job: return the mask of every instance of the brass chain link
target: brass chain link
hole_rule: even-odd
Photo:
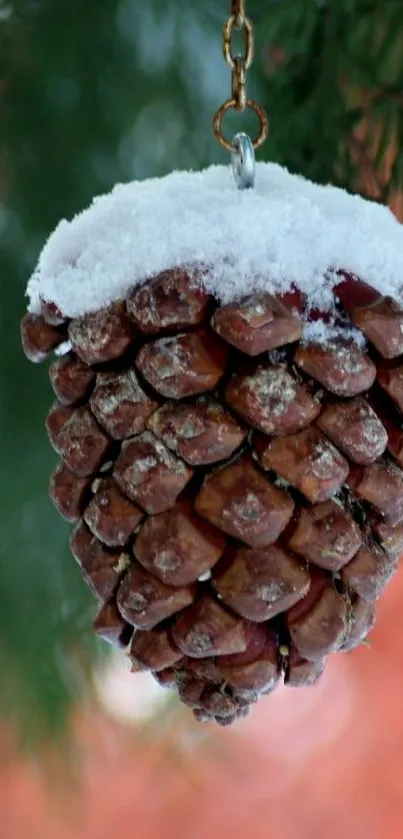
[[[259,133],[252,146],[255,150],[262,146],[268,135],[269,125],[267,116],[264,110],[256,101],[247,98],[246,73],[253,61],[255,48],[254,33],[252,23],[246,15],[245,6],[246,0],[231,0],[231,17],[224,23],[223,38],[223,47],[224,57],[231,70],[232,78],[231,84],[232,92],[231,96],[217,111],[213,120],[213,128],[214,134],[219,143],[228,151],[234,152],[234,146],[224,135],[222,129],[222,122],[225,115],[228,111],[233,109],[239,112],[243,112],[248,108],[252,110],[257,114],[259,121]],[[233,48],[233,35],[235,29],[245,34],[245,48],[243,54],[235,54]]]

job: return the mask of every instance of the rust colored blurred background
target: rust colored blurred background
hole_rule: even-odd
[[[144,706],[133,713],[137,693],[149,691],[118,666],[107,693],[94,706],[77,711],[73,725],[79,746],[74,761],[74,777],[59,775],[51,759],[41,772],[28,760],[19,759],[3,746],[0,770],[0,818],[3,839],[105,839],[119,835],[135,839],[177,839],[219,837],[266,839],[274,835],[287,839],[339,839],[340,835],[357,839],[401,839],[403,816],[403,721],[401,696],[403,691],[403,648],[399,630],[403,592],[403,573],[398,574],[380,605],[378,623],[371,637],[371,648],[364,646],[352,654],[334,656],[319,686],[297,692],[284,688],[262,701],[249,718],[228,731],[196,726],[187,713],[162,705],[155,721],[143,722]],[[131,722],[119,720],[130,708]]]

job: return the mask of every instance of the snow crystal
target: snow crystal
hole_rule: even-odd
[[[321,480],[330,480],[335,466],[335,456],[337,452],[333,445],[328,440],[324,440],[316,443],[311,456],[311,468],[314,475]]]
[[[59,357],[68,354],[72,349],[72,343],[68,340],[63,342],[56,347],[54,351],[54,354]]]
[[[349,324],[348,326],[342,327],[335,325],[333,322],[329,323],[321,319],[313,321],[308,321],[304,322],[303,334],[302,338],[304,343],[316,342],[322,344],[329,342],[330,345],[338,339],[344,339],[349,338],[362,348],[366,345],[365,336],[357,329]],[[346,356],[349,354],[347,350]]]
[[[129,568],[131,564],[131,560],[129,555],[122,553],[119,557],[117,564],[114,567],[114,569],[119,575],[125,572]]]
[[[199,265],[205,268],[204,285],[223,302],[235,300],[252,291],[284,291],[294,283],[309,296],[312,305],[326,310],[332,307],[331,285],[335,282],[335,271],[341,269],[354,274],[381,292],[403,300],[403,229],[389,209],[333,187],[315,185],[275,164],[259,163],[257,167],[256,189],[243,192],[236,190],[230,167],[214,166],[202,172],[175,172],[163,178],[117,185],[110,194],[96,198],[90,207],[70,221],[63,220],[46,243],[28,287],[29,311],[38,312],[40,296],[56,305],[67,316],[75,317],[102,307],[126,295],[129,289],[159,272],[173,267]]]
[[[249,384],[260,405],[263,407],[270,405],[270,409],[273,415],[278,417],[286,413],[289,409],[296,396],[297,382],[287,371],[284,367],[266,369],[262,368],[258,368],[257,372],[252,376],[245,379],[246,383]]]

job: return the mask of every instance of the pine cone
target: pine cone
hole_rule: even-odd
[[[22,323],[23,346],[29,359],[39,361],[68,339],[72,350],[52,363],[49,376],[57,399],[47,418],[48,436],[62,460],[51,478],[50,494],[64,518],[76,524],[70,547],[101,606],[93,626],[98,634],[114,645],[128,647],[134,670],[150,670],[160,684],[175,689],[197,718],[226,725],[248,712],[250,705],[283,681],[290,686],[311,685],[322,675],[328,654],[358,646],[374,624],[374,604],[396,569],[403,546],[403,446],[401,442],[403,312],[392,299],[382,297],[354,278],[343,275],[334,293],[341,326],[339,337],[307,342],[303,337],[303,301],[300,295],[278,298],[262,292],[227,305],[218,305],[192,272],[177,269],[160,274],[107,308],[69,321],[51,304],[43,302],[42,315],[26,315]],[[368,341],[365,350],[352,338],[352,323]]]

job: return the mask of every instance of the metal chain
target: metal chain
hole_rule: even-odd
[[[224,58],[231,69],[232,77],[232,96],[217,111],[213,120],[213,129],[215,137],[224,148],[232,153],[236,151],[234,143],[227,140],[222,131],[222,122],[225,115],[229,110],[233,109],[239,112],[243,112],[248,108],[252,110],[257,114],[259,121],[259,133],[252,145],[256,151],[266,140],[268,133],[269,125],[267,116],[264,110],[256,101],[248,99],[246,85],[246,72],[253,62],[255,47],[253,26],[250,20],[246,15],[245,6],[246,0],[231,0],[231,15],[224,25],[223,35],[224,41],[223,46]],[[233,35],[235,29],[245,34],[245,48],[243,54],[235,54],[233,47]]]

